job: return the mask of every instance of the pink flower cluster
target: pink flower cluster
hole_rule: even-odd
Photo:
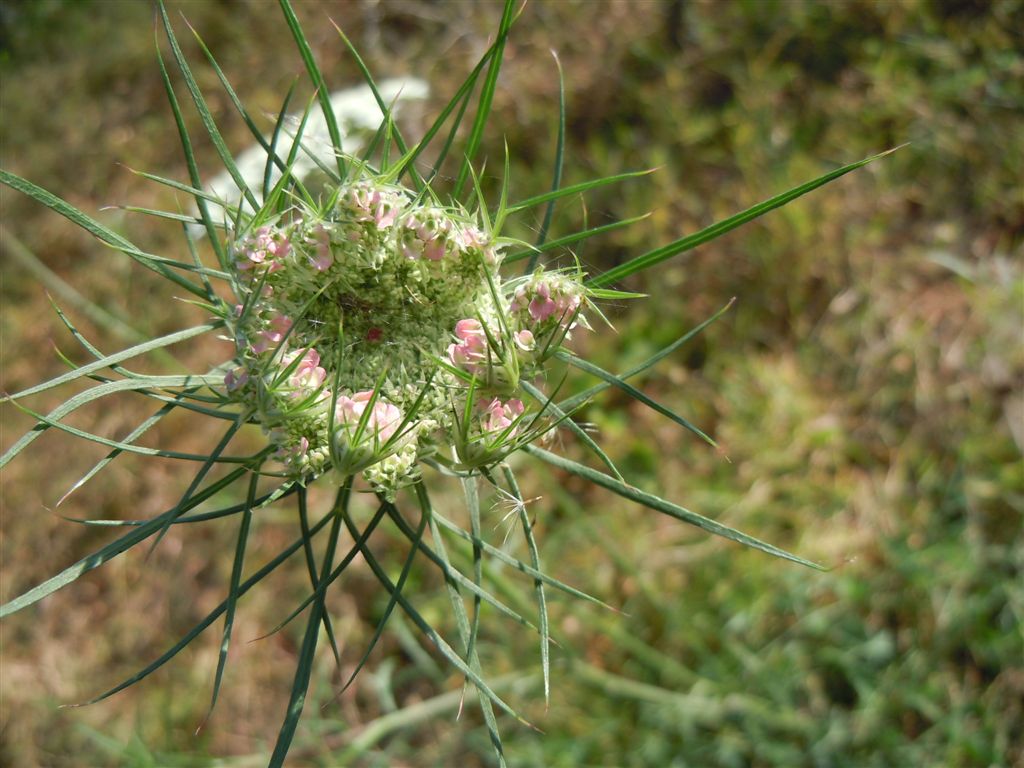
[[[400,231],[398,237],[404,256],[410,259],[424,259],[435,262],[441,261],[447,257],[456,257],[467,251],[477,250],[482,251],[486,260],[492,264],[496,264],[498,259],[495,248],[483,231],[472,225],[460,225],[441,211],[429,211],[416,214],[409,214],[399,220]]]
[[[267,273],[272,273],[284,268],[284,260],[291,251],[291,245],[285,232],[269,226],[262,226],[254,234],[247,237],[242,241],[240,251],[237,258],[237,268],[242,272],[265,269]]]
[[[454,335],[459,339],[458,343],[449,344],[448,355],[452,364],[465,370],[472,374],[480,375],[486,372],[488,357],[488,339],[481,323],[477,319],[470,318],[457,321]]]
[[[514,338],[517,346],[524,352],[529,352],[535,349],[536,345],[536,341],[533,333],[529,329],[524,329],[514,333]]]
[[[475,226],[466,226],[458,229],[456,233],[456,241],[460,248],[465,249],[483,249],[489,245],[487,235]]]
[[[456,322],[455,335],[460,341],[450,344],[447,351],[450,362],[455,366],[475,375],[482,375],[487,373],[488,364],[499,362],[500,355],[488,353],[489,343],[487,333],[478,319],[468,318]],[[512,334],[516,345],[523,352],[532,351],[536,345],[533,333],[528,328]]]
[[[450,219],[438,216],[426,216],[419,219],[412,213],[402,219],[401,226],[404,231],[400,236],[403,254],[410,259],[422,258],[436,262],[441,261],[447,254],[454,228]]]
[[[320,272],[324,272],[332,266],[334,261],[330,246],[330,234],[326,227],[321,224],[316,226],[311,237],[306,237],[306,244],[314,246],[315,252],[308,255],[307,258],[311,266],[316,270]]]
[[[287,446],[281,446],[275,454],[275,458],[289,464],[300,464],[303,458],[307,455],[309,448],[309,441],[304,435],[296,444]]]
[[[367,181],[351,186],[339,201],[339,207],[361,223],[372,223],[377,230],[392,230],[402,254],[411,261],[421,259],[432,262],[440,262],[449,257],[456,257],[467,251],[479,250],[490,264],[496,265],[500,259],[496,247],[485,233],[475,226],[461,224],[444,209],[416,206],[416,212],[401,212],[411,202],[399,192],[387,187],[379,187]],[[348,233],[349,240],[358,241],[363,235],[359,230]]]
[[[319,391],[320,393],[318,400],[322,400],[331,395],[323,386],[326,376],[326,370],[320,366],[320,354],[313,348],[309,348],[303,354],[296,367],[289,376],[288,383],[292,398],[302,398]],[[284,366],[289,367],[299,355],[298,351],[284,357]]]
[[[244,366],[237,366],[231,369],[225,374],[224,381],[225,387],[228,392],[234,392],[244,387],[249,380],[249,374],[247,370]]]
[[[269,327],[261,331],[257,335],[257,341],[252,345],[252,349],[255,354],[262,354],[278,347],[290,330],[293,324],[291,319],[284,315],[276,314],[269,322]]]
[[[495,398],[489,401],[484,398],[477,402],[477,409],[482,412],[481,421],[481,427],[484,433],[501,434],[510,429],[524,412],[524,405],[520,399],[510,399],[503,404],[499,398]],[[506,438],[514,437],[518,430],[513,428],[506,436]]]
[[[501,261],[495,245],[484,232],[474,226],[466,226],[458,229],[455,235],[456,245],[462,250],[471,250],[476,249],[481,250],[487,263],[496,267]]]
[[[389,441],[396,433],[403,420],[403,414],[398,407],[386,401],[378,395],[367,418],[365,435],[375,436],[382,443]],[[344,428],[350,433],[356,429],[368,406],[373,395],[373,391],[360,391],[349,397],[339,395],[335,408],[335,425]]]
[[[400,200],[397,194],[376,187],[368,184],[359,184],[349,190],[345,202],[350,211],[354,214],[357,221],[362,222],[373,222],[377,228],[381,230],[386,229],[394,225],[400,205]]]
[[[572,327],[575,316],[580,307],[581,299],[579,293],[568,290],[564,287],[545,280],[529,282],[516,290],[510,308],[512,312],[521,312],[525,310],[533,321],[539,324],[553,318],[563,328]]]

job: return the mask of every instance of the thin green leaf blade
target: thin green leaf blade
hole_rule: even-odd
[[[547,706],[550,702],[550,633],[546,599],[543,580],[535,579],[534,581],[537,597],[541,639],[541,649],[542,671],[545,700]],[[517,501],[517,511],[530,554],[531,564],[536,570],[541,571],[539,551],[533,532],[533,528],[526,510],[526,506],[514,474],[508,465],[503,465],[503,471],[511,492]]]
[[[552,51],[559,75],[559,98],[558,125],[556,139],[556,147],[553,178],[551,187],[551,191],[557,191],[561,184],[563,168],[566,120],[566,111],[564,73],[558,56]],[[536,249],[532,254],[525,270],[526,275],[532,273],[536,267],[540,254],[540,248],[544,245],[553,216],[555,202],[553,198],[547,206],[540,230],[535,245]]]
[[[335,150],[338,168],[338,176],[343,180],[346,176],[346,165],[344,159],[341,135],[325,83],[312,51],[291,5],[288,0],[278,0],[287,24],[292,34],[316,92],[332,144]]]
[[[227,599],[216,607],[199,622],[180,640],[159,657],[137,673],[119,684],[86,702],[74,706],[85,706],[96,703],[111,696],[141,680],[168,662],[218,619],[227,610]],[[239,586],[238,596],[241,597],[294,554],[301,547],[301,539],[297,539],[266,564]],[[320,531],[331,519],[331,515],[325,515],[313,528],[314,532]]]
[[[649,493],[615,479],[598,471],[535,446],[525,446],[523,450],[553,466],[576,475],[607,489],[622,497],[690,524],[708,532],[777,557],[818,570],[827,570],[823,566],[793,554]]]
[[[325,591],[314,600],[299,656],[291,694],[284,719],[269,764],[270,768],[279,768],[283,766],[302,712],[311,677],[312,668],[319,637],[319,630],[325,608]],[[350,477],[339,490],[336,502],[330,516],[333,520],[321,571],[320,582],[324,582],[330,573],[341,523],[343,518],[347,520],[351,486]]]
[[[505,43],[514,18],[514,0],[506,0],[496,38],[495,53],[491,58],[487,74],[479,97],[476,114],[458,176],[454,186],[453,197],[458,199],[469,174],[483,135],[489,116],[502,62]]]
[[[73,396],[44,416],[22,406],[15,401],[17,407],[37,419],[37,424],[17,441],[0,458],[0,469],[7,464],[49,428],[55,427],[89,439],[98,437],[59,423],[66,415],[88,403],[117,392],[148,389],[157,386],[175,386],[188,387],[210,383],[207,377],[197,376],[175,376],[171,377],[142,377],[135,379],[112,381]],[[117,441],[112,441],[101,438],[96,440],[111,447],[149,455],[160,455],[153,449],[142,449]]]
[[[180,275],[170,271],[169,266],[191,269],[191,265],[185,265],[145,253],[129,241],[85,214],[59,197],[23,178],[7,171],[0,170],[0,182],[30,197],[71,221],[103,242],[124,253],[137,262],[197,296],[206,297],[206,291]]]
[[[332,24],[353,58],[384,117],[384,122],[387,126],[399,151],[405,157],[399,166],[404,170],[408,169],[417,190],[423,190],[424,184],[422,179],[412,163],[407,158],[411,157],[409,149],[397,125],[393,120],[391,107],[384,100],[369,69],[356,48],[340,27],[332,19]]]
[[[599,378],[625,392],[635,399],[695,434],[710,445],[717,447],[717,443],[709,436],[686,419],[658,403],[638,389],[629,384],[621,378],[584,359],[563,350],[557,350],[553,356]]]
[[[243,196],[255,210],[259,210],[259,204],[236,165],[231,151],[228,149],[179,45],[164,4],[163,0],[158,0],[158,8],[165,33],[170,44],[173,55],[205,128],[222,163]]]
[[[556,239],[550,240],[532,249],[510,254],[502,259],[502,264],[514,263],[523,259],[529,258],[535,254],[543,254],[553,250],[571,245],[605,233],[629,226],[648,218],[650,214],[642,215],[613,222],[577,232]]]
[[[446,588],[457,596],[459,587],[463,587],[503,614],[520,624],[534,631],[539,631],[538,627],[487,591],[476,586],[472,580],[464,575],[449,562],[442,542],[436,551],[421,540],[417,544],[419,550],[440,569],[446,580]],[[392,507],[388,507],[388,513],[406,538],[411,542],[415,540],[415,529]],[[439,532],[436,532],[436,524],[431,523],[431,534],[435,541],[439,538]]]
[[[147,341],[81,366],[72,371],[14,394],[0,398],[0,402],[23,398],[61,385],[129,359],[203,334],[224,326],[223,320],[216,320]]]
[[[812,191],[895,151],[899,147],[841,167],[771,198],[744,211],[693,234],[639,256],[587,281],[587,286],[598,287],[611,284],[719,237],[736,228],[743,225]]]
[[[394,592],[389,595],[388,601],[363,654],[339,693],[339,695],[350,687],[369,658],[380,639],[386,626],[388,620],[397,604],[397,599],[403,589],[418,550],[427,522],[427,515],[421,515],[421,520],[410,543],[411,547],[399,575]]]
[[[732,307],[736,300],[733,298],[715,314],[703,321],[685,334],[636,366],[623,373],[617,375],[618,379],[625,381],[645,371],[675,351],[710,325]],[[577,394],[559,403],[559,407],[567,411],[571,412],[581,407],[588,400],[613,386],[612,383],[604,381]]]
[[[226,602],[224,626],[209,709],[204,722],[212,715],[216,705],[226,666],[234,622],[235,610],[239,596],[241,578],[259,477],[259,473],[257,469],[251,473],[248,491],[237,538],[236,547],[229,584],[229,592]]]
[[[654,169],[640,170],[613,175],[590,181],[582,182],[528,198],[508,207],[508,214],[515,213],[571,195],[584,193],[591,190],[619,182],[636,178],[652,173]]]
[[[352,561],[360,552],[360,543],[367,541],[384,517],[386,511],[382,505],[361,533],[353,546],[334,569],[325,581],[321,581],[319,575],[315,573],[312,578],[314,585],[313,592],[305,598],[281,621],[269,632],[262,637],[267,637],[281,630],[303,611],[308,606],[316,600],[322,597],[331,584],[339,578]],[[330,625],[328,614],[323,612],[325,632]],[[304,540],[304,550],[312,540],[312,535],[306,534]],[[334,631],[330,631],[328,637],[332,636]],[[341,658],[337,658],[339,665]]]
[[[427,638],[448,660],[453,666],[474,683],[482,696],[524,724],[530,725],[490,688],[478,673],[471,668],[409,602],[405,597],[398,593],[396,599],[406,614]],[[389,593],[395,594],[395,586],[372,552],[364,546],[363,553],[364,558],[378,580]],[[499,741],[495,746],[501,761],[503,760]],[[351,534],[353,527],[350,522],[346,521]]]
[[[247,471],[243,468],[239,468],[205,490],[196,494],[190,499],[139,525],[133,530],[82,559],[0,607],[0,619],[31,605],[74,581],[84,574],[105,563],[158,532],[167,521],[198,505],[241,476]]]
[[[276,165],[283,173],[286,168],[285,163],[276,154],[277,137],[287,117],[287,109],[294,91],[294,82],[287,93],[277,119],[271,141],[268,143],[252,117],[241,101],[227,77],[211,52],[195,28],[185,20],[200,47],[236,110],[240,114],[256,141],[267,152],[267,157],[261,190],[261,197],[265,202],[270,191],[272,170]],[[307,202],[312,202],[312,198],[297,179],[296,186]]]
[[[319,587],[319,581],[315,557],[312,546],[312,538],[309,524],[307,498],[307,490],[305,486],[300,486],[297,495],[297,506],[299,515],[300,529],[303,535],[303,552],[311,585],[314,591]],[[340,671],[341,663],[340,652],[329,613],[325,611],[323,615],[323,624],[337,665]],[[300,611],[305,607],[305,603],[297,609]],[[352,552],[357,551],[353,548]]]
[[[433,515],[439,525],[458,537],[475,544],[479,542],[479,546],[489,555],[526,575],[540,580],[554,588],[573,596],[614,612],[620,612],[612,606],[559,580],[544,573],[483,540],[475,540],[472,535],[434,510]]]
[[[96,464],[72,485],[70,489],[61,496],[54,507],[59,507],[72,493],[83,486],[123,452],[121,449],[114,449]],[[174,410],[176,406],[172,403],[168,403],[138,425],[121,442],[132,444],[165,416]]]
[[[533,400],[550,409],[556,418],[563,424],[589,449],[603,462],[617,479],[624,481],[624,479],[612,460],[592,437],[578,424],[572,419],[568,413],[541,392],[537,387],[525,380],[521,380],[520,385]]]
[[[272,187],[274,163],[280,160],[277,155],[277,146],[288,115],[287,111],[294,93],[297,81],[293,81],[286,94],[278,114],[267,151],[268,155],[264,170],[262,192],[263,200],[267,202]],[[287,166],[281,163],[282,175],[286,175]]]

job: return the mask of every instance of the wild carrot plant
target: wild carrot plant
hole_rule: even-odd
[[[483,184],[482,141],[516,7],[506,1],[491,46],[417,142],[406,142],[373,78],[340,29],[385,118],[359,155],[346,148],[322,74],[288,0],[281,0],[284,26],[295,40],[314,93],[294,132],[284,130],[289,95],[269,139],[265,137],[204,45],[209,62],[267,158],[260,185],[250,185],[228,149],[160,2],[159,19],[187,92],[240,196],[230,201],[211,193],[200,177],[176,89],[162,59],[158,60],[188,169],[188,182],[152,177],[195,198],[196,214],[144,210],[140,213],[184,222],[188,261],[153,254],[53,194],[16,175],[0,171],[3,183],[37,200],[189,294],[209,316],[205,323],[105,356],[60,315],[95,360],[3,400],[34,416],[37,425],[5,451],[0,467],[22,453],[42,432],[53,429],[109,447],[111,451],[84,479],[90,478],[124,453],[159,456],[198,466],[177,505],[148,520],[123,522],[129,532],[1,607],[0,616],[22,610],[135,546],[158,543],[171,526],[234,517],[239,531],[225,600],[142,671],[93,699],[98,701],[149,675],[222,618],[222,640],[214,681],[214,702],[224,676],[237,602],[284,564],[309,570],[309,594],[282,616],[282,626],[306,612],[291,696],[270,763],[283,765],[304,706],[315,654],[324,640],[339,654],[326,594],[345,587],[342,576],[358,557],[368,565],[388,597],[387,607],[355,673],[363,666],[393,612],[400,609],[476,692],[498,765],[506,764],[495,712],[521,717],[490,685],[478,652],[479,613],[484,603],[538,637],[545,698],[550,690],[550,632],[546,602],[554,591],[598,602],[548,573],[509,457],[518,452],[682,522],[807,567],[815,564],[633,486],[575,416],[583,406],[613,387],[712,444],[700,428],[629,383],[699,333],[726,308],[629,371],[610,372],[573,353],[574,338],[608,332],[601,302],[643,297],[609,287],[709,241],[872,161],[873,157],[844,166],[700,231],[636,256],[608,272],[590,275],[573,256],[573,246],[635,221],[617,222],[548,238],[553,208],[562,199],[645,175],[643,170],[562,187],[565,110],[562,102],[551,188],[519,201],[510,199],[507,156],[499,190],[490,195]],[[134,372],[121,364],[206,334],[218,334],[233,343],[233,356],[214,369],[158,377]],[[149,398],[159,409],[119,441],[71,426],[65,418],[89,402],[121,395]],[[142,447],[136,442],[152,426],[179,409],[224,423],[223,437],[206,452],[190,454]],[[297,509],[294,541],[257,570],[246,569],[246,548],[260,511],[288,503]],[[412,567],[437,568],[444,578],[455,627],[434,626],[402,591]],[[481,492],[507,499],[528,551],[526,561],[513,556],[486,536]],[[527,617],[501,599],[483,576],[488,559],[510,565],[534,588],[536,612]],[[374,547],[373,533],[387,525],[410,542],[398,579],[390,577]],[[30,409],[31,396],[87,378],[96,383],[46,414]],[[462,488],[468,526],[439,512],[430,499],[444,483]],[[304,140],[304,127],[319,110],[334,149],[325,160]],[[528,243],[503,234],[511,218],[542,215],[539,237]],[[234,437],[249,425],[262,429],[264,447],[249,456],[229,454]],[[572,435],[594,456],[593,467],[558,454],[554,437]],[[334,502],[315,520],[306,491],[313,484],[335,487]],[[376,497],[376,512],[368,522],[357,521],[349,506],[357,491]],[[464,572],[448,557],[446,542],[462,540],[472,545],[472,567]],[[583,391],[565,392],[567,367],[592,375],[597,383]],[[312,160],[327,182],[313,186],[296,169]],[[217,503],[232,492],[236,503]]]

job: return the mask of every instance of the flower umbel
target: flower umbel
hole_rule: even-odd
[[[517,279],[502,288],[498,269],[503,243],[464,210],[422,203],[411,190],[367,176],[338,188],[334,205],[320,211],[305,205],[289,210],[235,238],[239,311],[227,317],[234,329],[237,356],[225,379],[226,392],[254,411],[289,470],[305,479],[332,468],[344,474],[358,470],[386,496],[416,478],[416,457],[456,454],[464,443],[451,407],[452,399],[484,398],[489,405],[481,413],[476,443],[483,440],[487,449],[472,451],[475,463],[499,461],[504,454],[495,443],[512,444],[518,430],[506,429],[525,408],[516,394],[521,368],[540,376],[537,338],[542,338],[546,354],[557,347],[575,325],[586,296],[582,283],[564,274],[537,271],[526,285]],[[368,470],[398,452],[406,459],[383,474]],[[401,446],[393,446],[394,431],[407,421]],[[263,371],[247,378],[256,385],[243,388],[242,371]]]

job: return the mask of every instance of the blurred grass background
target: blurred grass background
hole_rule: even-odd
[[[823,575],[737,548],[524,461],[521,468],[545,563],[557,576],[624,610],[620,615],[552,596],[554,678],[551,707],[543,709],[536,638],[490,614],[483,623],[484,665],[545,735],[505,721],[506,748],[515,766],[1024,766],[1024,546],[1024,391],[1024,138],[1024,5],[1019,0],[907,2],[566,2],[529,4],[512,34],[488,138],[493,170],[508,140],[515,198],[549,186],[559,86],[550,48],[563,59],[568,97],[566,183],[656,165],[657,174],[559,206],[553,233],[651,211],[643,223],[588,245],[579,256],[593,272],[699,228],[833,167],[909,141],[911,146],[733,234],[629,282],[652,298],[610,310],[617,329],[580,338],[578,347],[606,369],[623,370],[736,298],[734,310],[642,382],[645,391],[688,416],[722,443],[729,461],[631,401],[610,393],[585,412],[623,471],[638,485],[832,567]],[[242,603],[221,703],[201,733],[220,636],[214,630],[145,682],[91,708],[57,709],[95,695],[152,660],[224,597],[230,570],[235,522],[174,531],[149,558],[134,551],[2,625],[0,763],[15,766],[263,765],[284,712],[297,646],[297,626],[257,642],[305,593],[307,576],[299,560]],[[155,63],[152,8],[147,2],[7,1],[0,8],[0,163],[94,214],[102,205],[184,206],[186,202],[131,174],[130,167],[184,179],[186,174]],[[13,392],[61,371],[51,346],[85,359],[49,308],[41,281],[104,351],[202,319],[161,284],[42,207],[2,190],[2,389]],[[339,672],[322,653],[291,765],[413,766],[489,765],[490,747],[473,705],[455,723],[460,682],[398,617],[354,687],[334,700]],[[500,9],[492,3],[366,2],[296,4],[332,89],[359,81],[327,17],[342,25],[380,77],[408,73],[426,78],[441,104],[484,50]],[[104,450],[48,433],[3,473],[2,596],[7,600],[111,538],[60,519],[53,505]],[[302,65],[273,3],[236,1],[168,3],[196,26],[253,113],[273,113]],[[72,517],[140,519],[172,505],[188,481],[179,466],[122,456],[115,468],[78,491],[58,511]],[[356,663],[387,600],[366,568],[357,567],[329,601],[343,644],[343,674]],[[111,211],[96,215],[155,253],[185,257],[176,226]],[[232,148],[252,142],[181,23],[177,27]],[[260,564],[296,534],[294,513],[284,508],[260,515],[247,563]],[[127,399],[76,415],[76,425],[121,436],[148,410]],[[408,583],[429,619],[451,626],[436,574],[423,568]],[[210,440],[211,425],[168,418],[152,443],[178,448]],[[510,603],[531,611],[530,583],[496,569],[491,581]],[[231,354],[226,343],[171,350],[195,370]],[[62,293],[55,276],[126,322],[109,321]],[[32,423],[8,407],[3,412],[3,448]],[[193,136],[209,177],[217,159],[195,119]],[[398,568],[405,549],[381,530],[374,540]]]

